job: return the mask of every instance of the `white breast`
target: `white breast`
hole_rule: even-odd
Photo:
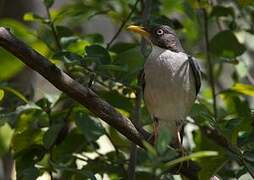
[[[167,50],[154,46],[152,51],[147,60],[144,66],[145,78],[145,84],[144,97],[146,105],[150,113],[161,121],[161,126],[168,126],[168,128],[175,128],[176,124],[181,124],[181,120],[182,122],[188,114],[191,109],[192,105],[195,100],[195,86],[193,74],[190,66],[188,60],[188,56],[184,53],[180,52],[178,53]]]

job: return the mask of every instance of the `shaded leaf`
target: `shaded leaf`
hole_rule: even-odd
[[[53,145],[58,137],[59,134],[64,125],[65,124],[61,124],[60,123],[52,125],[44,135],[43,138],[43,143],[45,148],[48,149]]]
[[[200,125],[208,124],[216,122],[215,121],[215,120],[212,113],[210,111],[204,104],[199,103],[195,103],[192,108],[191,114],[190,115],[195,121],[196,122]]]
[[[241,44],[239,42],[232,31],[227,30],[218,33],[212,38],[210,42],[210,46],[211,50],[215,55],[230,58],[235,58],[235,57],[240,55],[245,51],[245,47]]]
[[[198,175],[199,175],[199,179],[210,179],[210,177],[220,170],[223,166],[222,166],[228,159],[228,157],[225,152],[223,148],[215,143],[215,142],[203,135],[200,130],[194,132],[194,137],[196,148],[195,146],[195,151],[203,151],[204,149],[210,151],[214,151],[218,153],[217,156],[213,156],[199,159],[197,159],[197,161],[202,168],[201,169]]]
[[[78,128],[82,133],[84,135],[88,142],[95,141],[101,136],[105,133],[104,128],[103,129],[101,122],[94,118],[92,118],[85,113],[81,111],[77,112],[76,111],[75,117]]]
[[[249,4],[253,3],[253,0],[238,0],[239,4],[242,6],[251,5]]]
[[[54,4],[54,0],[43,0],[44,3],[47,8],[49,8]]]
[[[217,5],[219,6],[214,6],[213,8],[210,16],[220,17],[221,16],[230,16],[234,17],[234,11],[232,7],[227,7],[221,6]]]
[[[88,142],[86,140],[83,134],[82,134],[75,128],[70,131],[63,142],[60,144],[52,148],[52,160],[57,163],[61,163],[65,164],[71,162],[75,159],[73,155],[73,153],[79,153],[85,150],[87,147]]]
[[[71,29],[65,26],[61,26],[60,25],[56,26],[56,29],[58,37],[69,37],[73,35],[73,33]]]
[[[171,141],[172,137],[171,133],[168,130],[168,128],[164,127],[163,126],[160,130],[157,141],[156,142],[156,148],[159,154],[163,154],[167,149]]]
[[[110,64],[111,62],[111,58],[107,50],[101,46],[97,45],[90,45],[92,46],[88,46],[85,48],[86,54],[86,58],[90,58],[96,60],[98,61],[94,61],[102,64]]]

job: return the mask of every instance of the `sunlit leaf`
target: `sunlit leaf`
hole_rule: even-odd
[[[0,89],[0,102],[4,97],[4,90],[2,89]]]
[[[232,90],[239,93],[250,96],[254,96],[254,87],[253,85],[243,84],[237,83],[230,89]]]
[[[7,153],[10,147],[12,135],[13,135],[13,131],[9,125],[8,124],[4,124],[6,125],[0,127],[0,157],[6,153]]]
[[[34,12],[29,12],[27,13],[23,16],[23,19],[26,21],[35,21],[38,20],[36,21],[46,22],[46,19],[38,15],[33,13]]]
[[[3,86],[1,87],[3,91],[4,90],[6,92],[12,93],[14,95],[24,102],[27,103],[29,103],[29,100],[26,99],[26,97],[16,90],[10,87],[5,87]]]

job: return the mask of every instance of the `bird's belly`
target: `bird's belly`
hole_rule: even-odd
[[[182,60],[171,62],[167,59],[160,59],[153,61],[148,61],[145,65],[144,69],[145,73],[145,80],[144,99],[149,112],[154,116],[160,120],[164,120],[170,123],[175,123],[184,120],[187,115],[191,109],[192,105],[195,100],[195,87],[194,78],[188,62],[187,60]]]

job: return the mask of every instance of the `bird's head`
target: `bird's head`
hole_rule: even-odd
[[[127,30],[137,33],[144,37],[146,39],[150,41],[151,41],[152,44],[158,46],[162,48],[172,50],[170,51],[178,52],[183,51],[181,44],[179,40],[176,35],[175,31],[170,27],[166,25],[162,25],[146,26],[144,27],[142,26],[131,25],[127,27]]]

